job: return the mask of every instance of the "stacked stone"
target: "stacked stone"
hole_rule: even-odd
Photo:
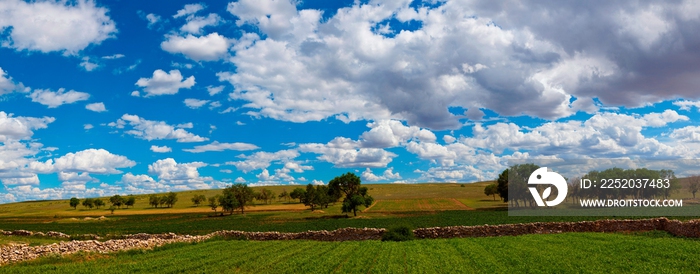
[[[139,248],[148,249],[166,244],[178,242],[197,242],[207,240],[213,237],[223,237],[261,241],[272,240],[296,240],[341,241],[378,240],[385,233],[386,229],[368,228],[343,228],[331,231],[324,230],[293,233],[269,232],[220,231],[204,235],[195,236],[187,235],[178,235],[174,233],[152,234],[144,233],[125,235],[120,238],[106,241],[89,240],[83,241],[70,241],[40,246],[29,246],[25,244],[10,244],[0,247],[0,265],[33,259],[50,254],[66,255],[81,251],[90,252],[106,253]],[[514,224],[420,228],[413,231],[418,239],[470,237],[513,236],[528,234],[546,234],[572,232],[617,232],[662,230],[677,236],[700,238],[700,220],[693,220],[684,222],[662,218],[637,220],[607,220],[572,222]],[[53,237],[60,238],[70,238],[70,235],[59,232],[33,232],[25,230],[4,231],[0,230],[0,234],[5,235]],[[98,239],[97,235],[88,234],[79,236]]]

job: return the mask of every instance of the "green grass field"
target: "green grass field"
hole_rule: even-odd
[[[101,254],[82,253],[62,258],[52,257],[1,267],[0,273],[166,273],[570,273],[696,273],[700,268],[700,262],[695,258],[700,251],[700,241],[696,240],[675,238],[659,231],[639,234],[569,233],[565,234],[510,236],[503,237],[425,240],[404,242],[361,241],[357,242],[271,241],[211,241],[195,244],[175,244],[159,248],[153,251],[132,251],[113,254]]]
[[[11,244],[28,244],[32,246],[42,245],[55,243],[63,241],[67,241],[64,239],[48,237],[37,237],[31,236],[27,237],[23,236],[10,236],[0,235],[0,246]]]
[[[297,232],[312,230],[332,230],[345,227],[363,227],[386,228],[399,224],[404,224],[415,228],[443,226],[496,224],[542,222],[553,222],[607,219],[612,217],[564,216],[518,217],[508,216],[508,212],[503,210],[495,211],[482,211],[453,210],[434,212],[407,212],[377,215],[369,214],[362,214],[357,218],[327,218],[315,216],[311,213],[266,212],[228,215],[221,217],[211,217],[205,214],[170,214],[122,216],[118,218],[106,221],[75,222],[45,221],[31,217],[13,218],[0,218],[0,229],[5,230],[25,229],[33,231],[58,231],[70,234],[82,234],[115,235],[139,233],[159,233],[172,232],[180,234],[205,234],[219,230],[264,231]],[[678,219],[685,220],[690,218],[679,217]],[[616,217],[620,219],[630,217]]]

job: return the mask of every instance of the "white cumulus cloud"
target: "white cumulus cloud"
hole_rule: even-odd
[[[0,30],[5,30],[8,38],[2,42],[1,46],[20,50],[39,51],[44,53],[56,51],[74,54],[93,44],[99,44],[106,39],[115,37],[117,30],[115,22],[108,16],[108,9],[104,7],[98,7],[92,0],[62,1],[33,1],[29,2],[17,0],[5,0],[0,2]]]
[[[188,16],[187,23],[180,28],[181,31],[188,33],[196,34],[200,34],[203,28],[209,26],[215,26],[219,24],[223,21],[219,15],[212,13],[205,17],[197,16]]]
[[[147,120],[136,115],[125,114],[115,122],[108,123],[108,126],[114,127],[122,130],[127,124],[134,128],[125,132],[125,133],[136,136],[136,137],[150,141],[155,140],[175,139],[178,142],[201,142],[209,139],[207,138],[196,135],[187,131],[182,128],[177,128],[162,121],[157,121]]]
[[[209,102],[209,100],[203,100],[191,98],[189,98],[184,100],[185,105],[190,108],[195,109],[199,108],[203,106]]]
[[[195,61],[215,61],[221,59],[227,55],[230,42],[227,38],[215,32],[207,35],[198,37],[190,34],[184,37],[176,35],[167,35],[166,40],[161,43],[162,49],[170,53],[177,54],[181,54]]]
[[[188,89],[195,85],[195,77],[191,76],[183,80],[183,77],[179,70],[172,70],[168,72],[158,69],[154,71],[152,78],[140,78],[136,83],[136,85],[143,88],[146,93],[145,97],[164,95],[170,95],[178,93],[179,90],[183,88]]]
[[[283,150],[275,152],[266,152],[262,151],[254,153],[250,155],[240,155],[237,157],[245,159],[241,161],[231,161],[225,163],[228,165],[234,165],[237,169],[246,173],[254,170],[261,169],[265,169],[269,167],[273,162],[288,162],[299,156],[299,152],[293,149],[288,150]]]
[[[176,14],[172,17],[177,18],[194,14],[204,9],[206,7],[202,4],[196,3],[194,4],[186,4],[182,9],[178,10]]]
[[[55,92],[48,90],[38,89],[31,92],[28,96],[33,101],[49,107],[50,108],[55,108],[60,106],[64,104],[70,104],[74,103],[78,101],[83,101],[89,99],[90,95],[87,93],[71,90],[67,92],[62,88]]]
[[[93,103],[86,105],[86,109],[96,112],[103,112],[107,111],[107,110],[103,102],[99,102],[97,103]]]
[[[106,150],[102,149],[87,149],[73,153],[69,153],[57,159],[53,162],[53,167],[56,171],[73,172],[84,172],[98,174],[117,174],[122,172],[116,169],[119,168],[133,167],[136,163],[124,156],[113,154]]]
[[[23,116],[16,117],[3,111],[0,111],[0,142],[7,142],[11,140],[23,140],[31,138],[33,136],[34,130],[47,128],[49,124],[55,121],[55,118],[51,117],[36,118],[34,117],[21,117]]]
[[[210,177],[201,177],[197,169],[208,165],[202,162],[178,163],[172,158],[167,158],[159,160],[148,166],[148,172],[157,176],[160,182],[175,185],[181,185],[190,188],[200,188],[205,185],[205,181],[209,181],[214,180]]]
[[[160,146],[152,145],[150,148],[151,151],[157,153],[165,153],[173,151],[171,150],[173,149],[167,146]]]

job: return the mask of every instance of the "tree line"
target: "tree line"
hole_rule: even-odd
[[[257,192],[244,184],[233,184],[223,189],[222,193],[208,198],[204,195],[195,194],[191,200],[195,207],[207,202],[209,207],[217,214],[220,207],[222,216],[225,212],[230,215],[239,210],[241,214],[245,214],[245,207],[254,206],[254,200],[267,204],[272,203],[274,199],[298,200],[313,211],[322,208],[328,208],[329,204],[342,201],[341,213],[352,213],[356,216],[360,206],[368,207],[374,202],[374,198],[368,194],[368,189],[361,186],[361,179],[353,173],[348,172],[331,180],[328,185],[308,185],[304,188],[299,187],[289,192],[285,189],[278,196],[274,191],[264,188]],[[169,192],[161,195],[153,194],[148,196],[149,205],[154,208],[163,207],[172,208],[178,201],[177,193]],[[133,206],[135,202],[135,197],[131,195],[125,197],[114,195],[108,199],[113,207],[121,208],[121,206]],[[105,206],[104,201],[98,198],[85,198],[82,205],[90,208]],[[76,208],[80,204],[80,200],[74,197],[70,201],[70,206]]]
[[[672,193],[676,192],[684,187],[675,175],[674,171],[665,169],[657,170],[652,170],[644,168],[630,169],[615,168],[598,171],[591,171],[580,177],[568,179],[568,189],[567,198],[574,203],[583,198],[603,199],[652,198],[661,197],[668,198]],[[504,202],[508,202],[514,207],[533,206],[534,201],[529,191],[527,182],[531,173],[540,168],[540,166],[530,163],[514,165],[500,173],[496,184],[485,186],[484,193],[489,196],[498,195]],[[601,179],[634,179],[663,180],[664,187],[600,188]],[[693,195],[700,190],[700,175],[688,178],[685,186]],[[581,179],[586,179],[598,182],[598,187],[581,188]],[[553,188],[550,197],[554,197],[558,195],[556,188]],[[538,190],[542,192],[546,185],[537,185]]]
[[[69,201],[69,205],[75,209],[82,204],[83,207],[91,209],[96,208],[98,209],[106,205],[105,201],[99,198],[87,198],[83,199],[81,204],[81,200],[73,196]],[[125,197],[118,195],[114,195],[108,199],[109,203],[114,207],[121,208],[121,206],[126,206],[127,208],[130,206],[134,206],[136,200],[134,196],[130,195]]]

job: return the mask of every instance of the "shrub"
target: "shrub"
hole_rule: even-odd
[[[403,226],[397,226],[389,228],[382,236],[381,242],[382,241],[405,241],[412,240],[415,238],[412,230],[409,226],[401,225]]]

